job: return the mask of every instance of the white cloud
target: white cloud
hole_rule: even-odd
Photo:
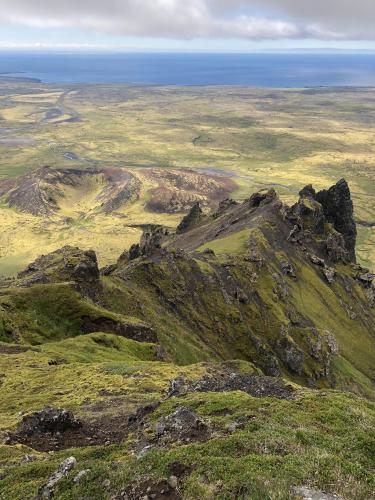
[[[132,36],[165,37],[184,39],[199,38],[238,38],[259,40],[263,39],[300,38],[329,39],[375,39],[375,0],[206,0],[1,0],[0,17],[0,24],[19,24],[42,28],[65,27],[79,28],[99,32]]]

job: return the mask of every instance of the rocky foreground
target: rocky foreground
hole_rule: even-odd
[[[375,372],[375,293],[372,272],[355,263],[356,230],[349,187],[343,179],[329,189],[318,193],[310,185],[301,190],[299,201],[291,208],[282,203],[274,190],[256,193],[242,203],[227,199],[208,215],[197,202],[173,234],[160,225],[146,230],[140,242],[124,252],[114,264],[99,270],[94,252],[65,247],[30,264],[17,278],[0,283],[0,391],[0,426],[3,443],[0,447],[0,498],[109,498],[113,499],[164,498],[270,498],[371,499],[375,486],[373,467]]]

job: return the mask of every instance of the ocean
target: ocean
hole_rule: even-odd
[[[43,82],[64,84],[73,83],[117,83],[171,85],[234,85],[264,87],[285,87],[348,86],[375,86],[375,53],[324,53],[320,54],[310,53],[271,54],[267,53],[248,54],[166,53],[48,53],[31,52],[27,53],[1,51],[0,56],[0,74],[4,75],[38,79]]]

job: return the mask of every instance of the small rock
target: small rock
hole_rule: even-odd
[[[226,425],[226,429],[229,433],[233,433],[237,430],[239,426],[238,422],[232,422]]]
[[[152,446],[151,445],[147,445],[138,453],[137,458],[138,459],[140,459],[144,457],[148,452],[152,450]]]
[[[59,482],[75,467],[77,462],[75,457],[71,456],[66,459],[60,466],[51,476],[46,483],[39,488],[37,496],[37,499],[49,499],[53,497],[54,491]]]
[[[77,474],[73,480],[74,483],[77,484],[82,480],[82,478],[86,476],[90,471],[90,469],[85,469],[83,470],[82,470]]]
[[[180,394],[181,389],[184,387],[185,381],[184,377],[180,376],[170,381],[168,392],[168,397],[171,397],[175,395]]]
[[[299,226],[298,225],[294,225],[287,238],[287,241],[289,241],[293,243],[297,243],[298,242],[299,234],[301,230]]]
[[[102,486],[107,489],[110,487],[110,483],[111,484],[109,479],[105,479],[104,481],[103,479]]]
[[[287,261],[281,261],[280,264],[281,269],[284,275],[290,276],[291,277],[296,278],[295,270],[294,269],[292,265]]]
[[[26,454],[20,461],[19,463],[22,464],[32,462],[36,460],[36,457],[34,455],[30,455]]]
[[[306,500],[343,500],[343,497],[333,494],[328,494],[324,492],[318,490],[312,489],[303,486],[301,487],[292,487],[292,493],[294,497],[299,499]]]
[[[208,428],[205,422],[202,421],[194,411],[189,408],[181,406],[177,408],[174,412],[167,416],[160,419],[155,429],[158,440],[163,439],[174,441],[181,440],[185,442],[189,442],[192,440],[204,440],[208,435]]]
[[[313,264],[323,267],[325,267],[325,263],[324,259],[321,258],[313,254],[310,254],[310,259]]]
[[[175,476],[173,475],[169,477],[168,482],[169,486],[173,489],[176,489],[178,484],[178,478]]]
[[[358,276],[358,280],[366,287],[370,287],[375,277],[375,276],[373,273],[369,272],[361,274]]]
[[[335,269],[327,267],[326,266],[323,270],[323,273],[327,280],[329,284],[331,284],[335,281],[334,280],[336,274]]]

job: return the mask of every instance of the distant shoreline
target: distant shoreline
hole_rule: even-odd
[[[21,82],[40,83],[44,83],[43,81],[37,78],[24,76],[12,76],[16,73],[4,72],[0,72],[0,81],[8,80],[13,81]],[[26,73],[24,72],[17,72],[20,74]]]
[[[0,51],[0,80],[4,80],[63,85],[121,84],[151,86],[228,86],[281,89],[334,88],[375,88],[375,53],[281,53],[224,54],[214,53],[77,53],[67,53],[6,52]]]

